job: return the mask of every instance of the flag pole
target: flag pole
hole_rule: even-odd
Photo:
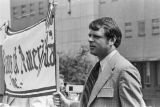
[[[55,0],[51,0],[49,1],[53,6],[54,10],[54,14],[52,15],[54,15],[53,20],[54,25],[52,26],[54,26],[53,31],[54,29],[54,36],[55,50],[55,71],[56,77],[55,75],[56,79],[55,77],[56,82],[55,80],[56,84],[57,91],[61,90],[60,89],[59,86],[60,88],[59,77],[59,57],[57,53],[57,43],[56,39],[57,41],[56,34],[56,7],[57,3],[56,5]]]
[[[57,53],[57,43],[56,39],[57,41],[56,34],[56,5],[57,5],[54,0],[50,0],[51,2],[49,3],[53,3],[54,11],[54,20],[53,18],[54,25],[54,29],[53,27],[54,32],[54,36],[55,50],[55,74],[56,74],[55,78],[56,82],[55,80],[56,84],[56,92],[60,91],[60,87],[59,76],[59,57]],[[62,105],[58,106],[56,107],[62,107],[60,106]]]

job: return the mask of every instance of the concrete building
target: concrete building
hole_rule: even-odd
[[[58,3],[56,11],[56,33],[58,46],[57,50],[61,52],[61,51],[69,53],[75,53],[79,50],[82,45],[88,45],[88,25],[90,21],[98,17],[97,2],[99,1],[95,0],[58,0],[57,3]]]

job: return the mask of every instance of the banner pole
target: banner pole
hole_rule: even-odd
[[[56,5],[54,0],[51,0],[52,4],[53,2],[54,8],[54,20],[53,18],[54,24],[54,35],[55,49],[55,70],[56,74],[55,72],[56,76],[56,79],[55,77],[56,83],[57,88],[56,86],[57,89],[57,92],[60,91],[60,87],[59,74],[59,57],[57,53],[57,43],[56,38],[57,40],[56,35],[56,13],[55,15],[56,11]],[[56,107],[62,107],[60,106],[62,105],[58,106]]]
[[[56,34],[56,4],[54,0],[49,1],[52,3],[53,3],[54,9],[54,20],[53,18],[54,24],[54,35],[55,49],[55,63],[56,61],[55,65],[56,79],[56,84],[57,88],[56,86],[58,92],[59,90],[60,92],[60,88],[59,77],[59,57],[57,53],[57,43],[56,39],[57,41]]]

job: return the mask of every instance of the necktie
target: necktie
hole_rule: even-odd
[[[100,62],[97,62],[93,69],[92,70],[85,85],[85,87],[83,93],[82,104],[83,102],[82,106],[83,105],[82,107],[87,107],[87,106],[89,99],[91,93],[95,83],[97,80],[99,74]]]

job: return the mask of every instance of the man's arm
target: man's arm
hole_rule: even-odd
[[[141,90],[141,80],[140,75],[138,71],[135,70],[137,69],[128,69],[130,70],[125,70],[120,73],[119,84],[119,94],[122,107],[146,107],[144,100],[143,101],[143,96]]]
[[[78,101],[72,101],[71,100],[70,105],[69,107],[80,107],[80,102]]]
[[[80,107],[80,102],[79,101],[75,101],[67,99],[61,92],[56,92],[54,93],[53,94],[53,101],[56,106],[61,106],[61,105],[65,107]]]

